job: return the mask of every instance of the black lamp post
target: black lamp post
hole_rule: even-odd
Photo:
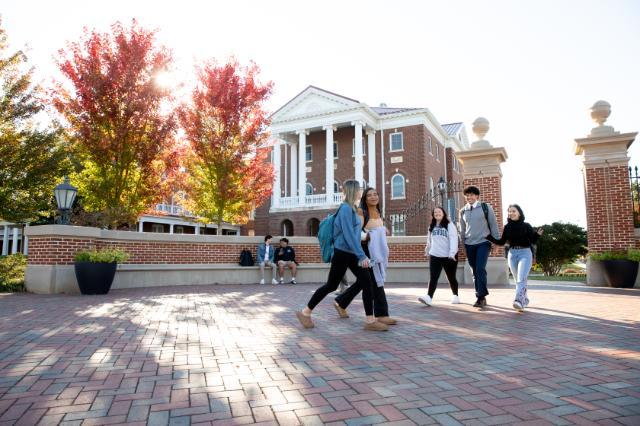
[[[63,183],[58,185],[54,189],[54,193],[58,208],[61,214],[60,224],[66,225],[69,224],[69,215],[78,191],[78,189],[70,184],[67,176],[65,176]]]

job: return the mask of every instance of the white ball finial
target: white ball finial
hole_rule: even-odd
[[[600,101],[595,102],[591,108],[591,118],[599,125],[592,129],[590,136],[595,137],[600,136],[604,136],[613,135],[619,133],[615,131],[613,127],[604,124],[607,120],[611,113],[611,105],[607,102],[603,100],[598,100]]]
[[[483,117],[478,117],[472,124],[472,131],[477,136],[477,140],[471,144],[471,148],[473,149],[492,148],[491,144],[486,140],[484,138],[490,128],[489,123],[487,119]]]

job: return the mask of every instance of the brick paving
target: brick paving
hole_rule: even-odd
[[[411,425],[415,424],[474,425],[523,424],[640,425],[640,290],[534,285],[530,287],[531,309],[519,315],[510,308],[512,288],[493,288],[484,312],[471,308],[472,290],[466,287],[461,290],[462,305],[448,305],[449,292],[445,285],[437,291],[433,308],[424,307],[415,298],[426,290],[422,285],[388,285],[390,309],[400,323],[385,333],[362,331],[363,314],[360,300],[353,301],[350,319],[339,319],[327,299],[315,311],[316,329],[302,330],[293,314],[315,290],[315,285],[281,286],[214,286],[117,290],[106,296],[44,296],[24,294],[0,295],[0,425],[129,425],[322,424],[360,425],[373,424]]]

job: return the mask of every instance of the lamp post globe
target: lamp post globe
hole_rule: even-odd
[[[65,175],[64,182],[58,185],[54,189],[54,195],[57,203],[58,209],[61,213],[61,217],[60,224],[69,224],[69,212],[70,212],[76,197],[78,189],[70,184],[69,178]]]

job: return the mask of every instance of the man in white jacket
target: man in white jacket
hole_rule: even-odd
[[[433,305],[433,296],[437,287],[437,283],[443,269],[445,270],[453,295],[451,302],[453,304],[459,304],[460,300],[458,294],[458,284],[456,276],[458,262],[457,258],[458,248],[458,233],[455,225],[449,221],[445,211],[441,207],[436,207],[433,211],[427,242],[425,249],[425,256],[429,256],[430,268],[430,278],[427,296],[419,296],[419,301],[428,306]]]

